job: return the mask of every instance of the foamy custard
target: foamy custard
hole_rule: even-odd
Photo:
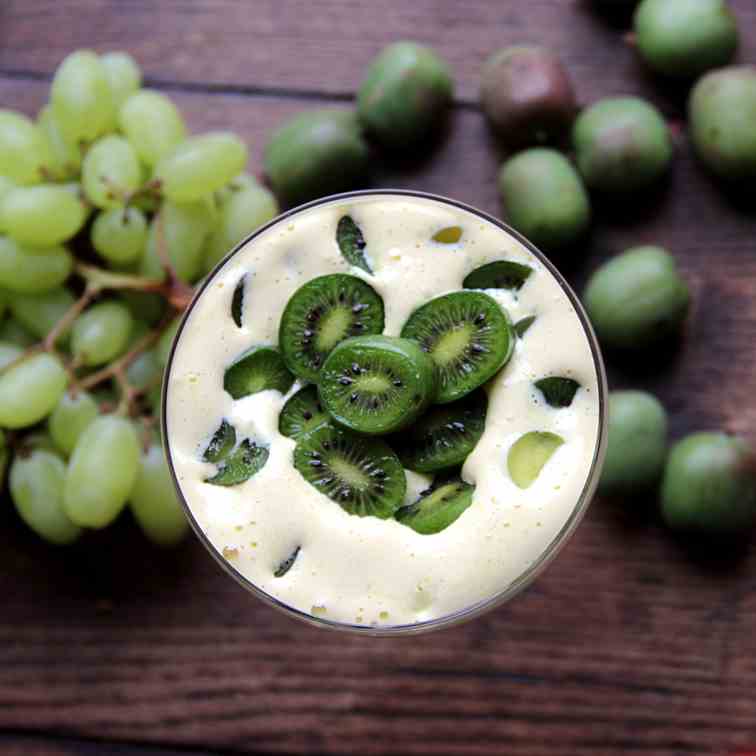
[[[498,226],[466,210],[428,198],[377,193],[315,206],[283,219],[249,241],[217,271],[194,304],[181,331],[169,371],[166,407],[167,442],[181,491],[196,522],[216,550],[243,576],[272,597],[305,613],[343,623],[384,626],[412,624],[452,614],[500,593],[532,566],[555,539],[577,505],[589,476],[600,436],[599,377],[588,337],[571,301],[548,269],[520,242]],[[534,314],[535,321],[517,345],[510,361],[486,387],[489,401],[485,433],[463,466],[462,478],[475,486],[472,505],[449,527],[435,535],[422,535],[396,521],[353,516],[305,481],[293,465],[294,440],[278,433],[278,416],[287,398],[302,386],[296,382],[287,396],[268,390],[235,401],[222,389],[225,368],[253,344],[277,344],[280,317],[290,296],[304,283],[319,275],[340,272],[362,277],[380,294],[385,306],[385,334],[398,336],[408,315],[431,298],[462,288],[463,277],[480,265],[499,259],[519,261],[535,269],[519,291],[487,290],[515,321]],[[203,482],[217,470],[201,454],[224,417],[236,428],[238,436],[269,447],[269,458],[262,470],[241,485],[225,488]],[[552,431],[565,439],[528,489],[518,489],[507,473],[507,451],[526,431]],[[374,276],[348,265],[340,253],[335,234],[338,219],[349,213],[362,230]],[[532,381],[548,375],[570,376],[582,385],[570,407],[557,409],[548,406]],[[233,291],[243,273],[247,275],[241,329],[230,317]],[[408,472],[406,504],[416,500],[431,478]],[[451,225],[464,230],[458,244],[442,244],[431,240],[436,232]],[[300,553],[284,577],[274,577],[275,568],[299,545]]]

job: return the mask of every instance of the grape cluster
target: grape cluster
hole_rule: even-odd
[[[160,448],[157,424],[163,371],[180,312],[191,297],[192,286],[221,260],[234,244],[279,212],[274,196],[244,171],[248,148],[233,132],[216,132],[190,136],[176,106],[161,93],[141,88],[141,70],[128,54],[117,52],[100,55],[84,50],[67,55],[54,74],[49,99],[34,121],[17,112],[0,108],[0,480],[9,466],[8,483],[14,505],[25,523],[46,540],[60,545],[75,542],[87,528],[100,530],[113,522],[127,505],[149,539],[164,546],[180,542],[188,529]]]

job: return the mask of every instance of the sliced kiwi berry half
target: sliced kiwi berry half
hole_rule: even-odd
[[[232,296],[231,311],[232,318],[237,327],[242,328],[242,323],[244,298],[246,279],[246,273],[239,280],[236,285]]]
[[[294,465],[308,483],[337,503],[348,513],[360,516],[373,516],[383,519],[391,518],[402,503],[406,490],[406,476],[400,460],[383,440],[361,436],[348,431],[329,426],[324,426],[298,439],[294,454]]]
[[[293,566],[299,555],[301,550],[301,546],[296,546],[288,556],[280,562],[274,571],[274,577],[279,578],[287,574]]]
[[[559,376],[551,376],[536,381],[534,385],[538,388],[547,403],[554,408],[564,408],[570,406],[580,386],[578,382],[573,379]]]
[[[510,448],[507,458],[507,465],[510,476],[513,481],[519,488],[526,489],[535,481],[543,468],[558,448],[564,443],[564,439],[558,435],[550,432],[532,431],[521,436]]]
[[[362,336],[354,337],[340,343],[328,356],[321,371],[319,383],[319,395],[323,406],[337,423],[354,431],[371,435],[378,435],[396,431],[412,423],[436,396],[436,370],[432,359],[414,341],[381,335]]]
[[[256,346],[241,354],[226,370],[224,376],[224,389],[236,400],[252,394],[267,390],[276,390],[284,394],[291,388],[294,378],[287,369],[281,355],[276,349],[266,346]]]
[[[505,289],[519,291],[533,271],[530,266],[512,261],[500,260],[479,267],[466,276],[463,282],[464,289]]]
[[[421,473],[430,473],[461,466],[477,444],[484,432],[487,408],[487,395],[483,389],[478,389],[459,401],[434,407],[403,433],[391,439],[392,444],[405,468]]]
[[[395,516],[397,520],[423,535],[430,535],[440,532],[457,520],[462,513],[472,504],[474,486],[456,477],[444,477],[434,481],[430,488],[422,491],[417,501],[398,510]]]
[[[291,372],[301,379],[316,382],[326,357],[339,343],[348,337],[382,333],[384,326],[384,308],[382,300],[372,287],[357,277],[346,274],[330,274],[312,279],[297,290],[291,297],[284,310],[279,327],[279,345],[285,362]]]
[[[225,458],[228,454],[236,445],[236,432],[234,427],[224,418],[220,425],[211,438],[202,456],[203,461],[207,462],[216,463]]]
[[[219,463],[217,473],[204,481],[208,483],[221,486],[233,486],[243,483],[263,468],[269,457],[269,448],[259,446],[249,439],[245,439]]]
[[[351,216],[346,215],[341,217],[337,224],[336,239],[342,255],[349,264],[360,268],[369,274],[373,273],[365,254],[366,243],[361,230]]]
[[[224,486],[233,486],[244,482],[261,470],[267,461],[269,454],[268,448],[259,446],[249,439],[244,439],[237,447],[236,442],[237,436],[235,428],[224,418],[220,425],[211,438],[202,455],[203,461],[216,464],[217,469],[215,474],[204,480],[209,484]]]
[[[290,397],[284,405],[279,416],[279,431],[282,435],[297,439],[301,436],[310,432],[329,422],[330,418],[322,407],[316,386],[309,384]]]
[[[516,334],[519,338],[523,338],[525,334],[534,322],[536,320],[536,316],[527,316],[521,319],[514,324],[514,330]]]
[[[515,337],[508,315],[493,298],[482,292],[465,291],[451,293],[431,300],[413,312],[402,329],[402,337],[418,342],[423,350],[429,354],[436,365],[439,385],[436,401],[440,403],[452,402],[473,391],[491,378],[510,358],[514,347]]]
[[[459,242],[463,233],[463,229],[459,226],[449,226],[441,229],[434,234],[432,238],[433,241],[443,244],[455,244]]]

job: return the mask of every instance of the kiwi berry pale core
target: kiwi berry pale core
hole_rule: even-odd
[[[272,597],[307,614],[337,622],[369,626],[409,625],[454,614],[500,593],[538,561],[558,535],[578,503],[592,467],[600,432],[599,378],[588,338],[572,303],[551,273],[527,248],[501,228],[461,208],[427,198],[392,195],[369,195],[317,205],[282,220],[248,242],[219,269],[193,306],[177,344],[168,379],[166,415],[168,445],[179,485],[195,520],[217,552],[240,574]],[[524,263],[535,269],[521,290],[488,290],[515,322],[533,314],[536,319],[517,344],[511,360],[486,387],[489,403],[484,434],[464,464],[461,476],[475,487],[472,505],[451,525],[435,535],[422,535],[395,520],[353,516],[304,480],[292,462],[296,441],[278,433],[278,416],[287,398],[301,387],[297,382],[286,396],[268,390],[234,401],[223,389],[224,370],[241,353],[254,344],[276,344],[281,313],[295,289],[318,275],[341,272],[364,278],[385,301],[386,334],[398,336],[410,313],[430,299],[461,288],[464,277],[478,266],[501,258]],[[241,434],[269,447],[269,458],[262,470],[241,485],[225,488],[203,482],[216,468],[202,459],[202,451],[224,417]],[[565,439],[527,490],[517,487],[508,475],[507,452],[514,442],[528,431],[550,431]],[[336,242],[337,220],[347,214],[361,227],[374,276],[347,265]],[[570,376],[582,385],[570,407],[550,408],[532,382],[548,375]],[[241,329],[229,317],[235,284],[247,273]],[[406,503],[414,502],[431,478],[408,471]],[[461,226],[463,235],[455,245],[432,241],[435,233],[448,226]],[[293,567],[282,577],[274,577],[275,569],[299,546],[300,550]]]

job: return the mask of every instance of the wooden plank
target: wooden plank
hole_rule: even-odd
[[[216,750],[210,751],[205,749],[185,748],[176,749],[168,747],[88,739],[65,737],[45,734],[41,735],[25,733],[0,733],[0,752],[5,756],[219,756],[220,752]]]
[[[754,552],[721,564],[699,563],[665,535],[653,516],[648,524],[605,502],[596,502],[579,532],[545,576],[521,598],[470,625],[423,638],[395,641],[343,637],[298,625],[247,597],[193,541],[176,552],[163,553],[146,546],[127,520],[73,550],[54,550],[39,543],[19,523],[9,507],[0,507],[0,597],[0,731],[59,732],[82,739],[101,738],[211,751],[352,754],[513,754],[728,753],[753,743],[756,700]],[[657,240],[674,250],[695,288],[697,305],[683,349],[660,370],[657,363],[646,372],[612,370],[615,384],[644,385],[660,392],[671,409],[674,434],[694,428],[728,426],[754,437],[752,346],[756,309],[756,219],[737,210],[698,169],[682,136],[670,186],[638,211],[604,212],[580,259],[559,261],[578,285],[601,258],[630,244]],[[446,193],[496,214],[496,154],[478,112],[458,110],[448,139],[428,163],[409,167],[384,166],[374,183]],[[252,167],[258,170],[264,137],[285,117],[312,104],[308,99],[174,92],[193,130],[232,126],[252,144]],[[49,53],[16,21],[46,10],[62,27],[49,38],[54,60],[78,31],[58,18],[55,6],[35,2],[32,13],[11,0],[0,12],[0,39],[18,47],[23,33],[37,63]],[[39,82],[0,78],[0,101],[32,113],[44,102],[45,86]],[[183,15],[198,3],[160,4],[153,29],[171,23],[169,39],[178,38]],[[97,41],[107,48],[120,11],[101,1]],[[127,4],[138,21],[148,4]],[[171,42],[166,40],[166,70],[171,66]],[[201,15],[197,28],[210,28],[211,19]]]
[[[658,97],[658,89],[638,64],[632,49],[622,41],[622,31],[611,27],[590,9],[590,0],[532,0],[506,3],[477,0],[462,2],[387,0],[378,6],[371,1],[327,0],[256,0],[252,3],[233,0],[143,0],[127,2],[120,0],[37,0],[4,0],[0,9],[0,70],[27,70],[51,72],[64,55],[77,48],[93,46],[101,50],[123,48],[134,52],[150,77],[162,80],[349,94],[356,88],[370,59],[385,45],[398,39],[411,38],[432,45],[451,62],[461,100],[477,99],[480,65],[487,55],[502,45],[533,41],[559,51],[569,63],[582,98],[629,92],[643,92]],[[756,59],[756,6],[749,0],[731,0],[741,22],[743,59]]]

